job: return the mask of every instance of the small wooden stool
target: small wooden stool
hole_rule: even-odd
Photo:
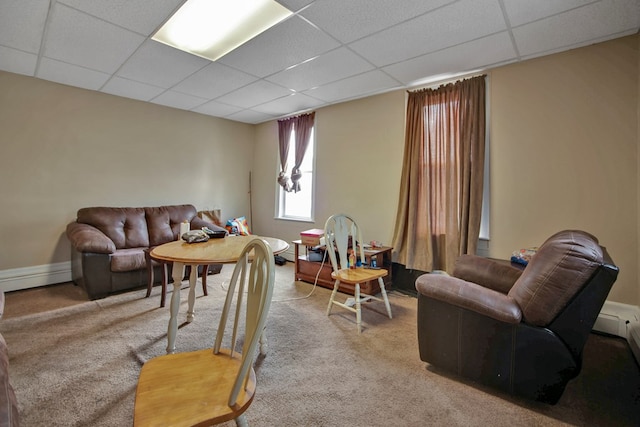
[[[154,266],[160,265],[162,274],[161,281],[161,298],[160,307],[164,307],[166,300],[166,290],[168,282],[168,271],[167,266],[169,263],[162,260],[156,259],[151,256],[151,251],[153,248],[144,249],[146,263],[148,274],[148,279],[147,292],[145,298],[149,297],[153,288],[154,278]],[[207,277],[209,269],[209,265],[203,265],[202,268],[201,279],[204,295],[208,296],[207,285]],[[185,277],[188,277],[190,272],[191,266],[186,266],[185,271]]]

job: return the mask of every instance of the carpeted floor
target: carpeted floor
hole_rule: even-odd
[[[363,315],[364,333],[357,335],[354,315],[335,308],[332,317],[325,313],[330,290],[293,280],[293,265],[276,268],[276,288],[268,322],[269,354],[256,362],[258,388],[255,400],[247,412],[248,422],[254,426],[365,426],[482,425],[505,426],[520,425],[640,426],[640,371],[626,342],[619,338],[591,335],[585,349],[583,372],[570,383],[559,403],[553,406],[518,399],[451,376],[419,361],[416,333],[416,299],[396,292],[390,294],[394,319],[387,319],[381,303],[367,303]],[[159,308],[159,286],[147,300],[143,289],[88,302],[81,289],[65,284],[7,294],[5,312],[0,329],[9,345],[11,378],[19,400],[22,426],[131,426],[136,382],[141,363],[165,352],[168,308]],[[195,322],[180,327],[177,338],[178,352],[211,346],[224,295],[224,287],[233,267],[225,266],[221,274],[208,277],[209,297],[204,297],[198,284]],[[179,323],[185,319],[187,289],[183,287]]]

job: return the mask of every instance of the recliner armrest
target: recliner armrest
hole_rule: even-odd
[[[512,298],[500,292],[454,277],[438,274],[424,274],[417,278],[415,286],[420,295],[431,298],[484,315],[505,323],[516,324],[522,320],[522,313],[520,308]]]
[[[73,222],[67,225],[66,234],[71,244],[78,252],[86,252],[106,254],[110,254],[115,253],[116,247],[114,242],[97,228],[87,224]]]
[[[474,255],[467,254],[457,258],[453,273],[453,276],[469,282],[475,283],[487,288],[506,294],[521,275],[523,270],[518,268],[513,267],[509,264],[486,258]]]

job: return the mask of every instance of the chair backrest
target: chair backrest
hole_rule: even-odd
[[[592,277],[596,271],[603,263],[603,252],[596,238],[586,232],[575,230],[566,230],[557,233],[546,240],[529,263],[519,278],[508,293],[519,305],[525,322],[536,326],[547,326],[561,313]]]
[[[236,345],[239,334],[244,325],[244,339],[241,355],[241,366],[236,378],[235,384],[229,398],[228,406],[234,406],[241,389],[245,387],[253,364],[256,347],[264,328],[272,297],[275,279],[275,265],[273,252],[269,245],[257,236],[246,245],[233,271],[222,313],[214,347],[214,353],[218,354],[221,348],[228,317],[233,310],[234,312],[232,335],[229,347],[232,357],[236,349]],[[244,322],[241,316],[243,311],[245,315]]]
[[[343,214],[337,214],[329,217],[325,223],[324,232],[325,243],[334,273],[339,270],[348,268],[349,256],[349,250],[359,251],[360,253],[354,252],[354,256],[359,258],[364,262],[365,258],[363,249],[361,232],[355,220],[350,216]]]

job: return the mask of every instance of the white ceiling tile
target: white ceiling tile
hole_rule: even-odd
[[[120,28],[101,20],[56,3],[53,10],[46,43],[44,47],[44,55],[50,58],[96,70],[111,73],[117,70],[120,66],[135,50],[144,40],[142,36]]]
[[[333,36],[344,43],[350,42],[423,14],[449,3],[454,0],[348,0],[326,0],[315,2],[309,7],[302,11],[301,15],[313,22]]]
[[[97,90],[109,79],[109,74],[104,73],[46,58],[43,58],[40,63],[36,77],[43,79],[86,89]]]
[[[219,117],[234,116],[233,120],[255,123],[296,113],[303,109],[357,98],[439,79],[442,74],[460,74],[471,69],[493,67],[637,33],[640,29],[640,0],[278,0],[295,14],[214,63],[147,39],[185,0],[0,0],[0,70],[27,75],[148,102],[155,98],[172,106]]]
[[[279,116],[298,112],[309,109],[316,108],[324,104],[324,102],[300,93],[296,93],[285,97],[276,99],[272,101],[251,108],[256,111]]]
[[[66,4],[74,8],[143,35],[147,36],[151,35],[180,4],[184,2],[181,0],[136,0],[58,0],[58,2]]]
[[[514,27],[562,12],[591,3],[595,0],[537,0],[533,1],[529,0],[502,0],[511,25]]]
[[[287,89],[269,82],[260,80],[218,98],[217,101],[243,108],[250,108],[268,101],[272,99],[283,97],[292,93]]]
[[[220,117],[224,117],[242,110],[242,108],[225,104],[215,101],[211,101],[192,109],[192,111],[197,112],[203,114],[215,116]]]
[[[279,3],[288,9],[293,12],[297,12],[298,11],[309,4],[314,2],[314,0],[275,0]]]
[[[339,48],[296,66],[273,75],[265,79],[279,84],[293,90],[300,91],[324,84],[367,71],[374,69],[373,65],[363,59],[346,48]]]
[[[501,31],[506,30],[506,24],[497,0],[464,0],[450,5],[355,42],[349,45],[358,53],[378,66],[382,66],[408,59]]]
[[[336,102],[368,95],[396,88],[403,87],[400,83],[388,75],[381,71],[376,70],[341,80],[303,92],[315,98],[328,102]]]
[[[37,55],[6,47],[0,46],[0,69],[6,71],[19,74],[34,76],[37,62]]]
[[[38,53],[43,35],[45,22],[49,7],[49,0],[3,0],[0,5],[0,45],[13,48],[31,53]]]
[[[410,86],[418,84],[426,76],[437,76],[443,74],[464,72],[486,67],[490,65],[516,59],[517,57],[509,33],[504,32],[429,54],[404,62],[384,67],[383,70],[399,80],[404,84]]]
[[[599,2],[513,29],[513,34],[520,54],[524,56],[586,44],[590,41],[600,41],[610,35],[620,35],[624,32],[635,33],[640,25],[640,2],[636,0],[604,0]]]
[[[212,63],[187,78],[172,88],[174,90],[200,97],[212,99],[246,85],[257,80],[257,78],[241,71],[236,70],[219,63]]]
[[[190,75],[207,65],[209,61],[194,55],[189,54],[152,40],[147,40],[123,66],[117,73],[118,76],[138,81],[165,88],[170,88]]]
[[[222,57],[219,62],[248,72],[259,77],[264,77],[314,57],[339,46],[338,42],[297,16],[292,17],[273,27],[237,49]]]
[[[266,121],[271,120],[277,117],[272,115],[267,114],[250,110],[243,110],[236,113],[226,116],[225,118],[236,121],[246,123],[260,123]]]
[[[201,98],[169,90],[164,92],[158,96],[152,99],[151,102],[180,109],[190,110],[206,102],[208,100]]]
[[[110,94],[139,100],[148,101],[165,91],[166,89],[118,77],[113,77],[104,85],[101,91]]]

